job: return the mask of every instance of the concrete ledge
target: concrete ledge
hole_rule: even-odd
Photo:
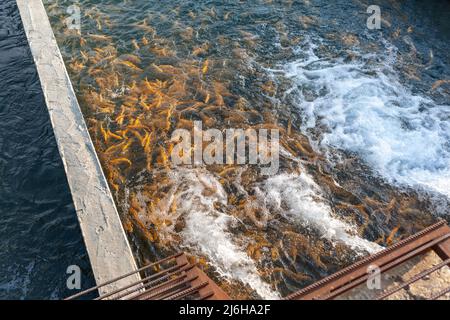
[[[41,0],[17,0],[18,6],[25,31],[39,76],[58,147],[66,173],[74,204],[96,281],[98,284],[138,269],[136,264],[108,185],[93,145],[55,38],[46,12]],[[120,281],[111,286],[105,286],[100,292],[104,293],[141,279],[138,273]]]

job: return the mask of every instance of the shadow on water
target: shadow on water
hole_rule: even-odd
[[[62,164],[55,141],[37,74],[22,26],[16,2],[12,0],[7,0],[0,3],[0,236],[0,299],[56,299],[66,297],[74,292],[66,288],[66,270],[69,265],[78,265],[82,270],[81,286],[86,288],[94,285],[93,276],[78,224]]]

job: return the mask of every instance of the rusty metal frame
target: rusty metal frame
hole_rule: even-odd
[[[398,266],[415,257],[433,250],[443,261],[421,272],[399,285],[380,294],[376,299],[381,300],[405,288],[409,285],[450,264],[450,227],[443,220],[373,255],[369,256],[342,270],[288,296],[284,299],[297,300],[333,299],[363,283],[369,278],[368,267],[376,265],[382,273]],[[95,300],[112,299],[135,300],[151,300],[155,299],[164,300],[189,299],[200,300],[209,299],[230,300],[229,296],[200,269],[195,265],[191,264],[184,253],[179,253],[142,267],[134,271],[67,298],[69,300],[78,298],[114,283],[136,273],[144,273],[140,281],[133,282],[124,287],[101,295]],[[434,294],[430,299],[437,299],[450,292],[450,287]]]
[[[184,253],[179,253],[139,268],[137,271],[128,273],[117,278],[108,281],[99,285],[66,298],[66,300],[71,300],[79,298],[93,292],[98,291],[103,287],[114,283],[137,273],[144,273],[140,281],[136,281],[118,289],[101,294],[95,300],[115,299],[128,300],[169,300],[191,298],[189,299],[214,300],[230,300],[229,296],[218,286],[199,268],[195,265],[190,263],[187,257]]]
[[[368,267],[372,265],[376,266],[383,272],[387,271],[415,257],[431,250],[435,252],[443,261],[437,265],[420,273],[399,286],[381,294],[377,299],[383,299],[430,274],[445,266],[450,264],[450,228],[443,220],[405,239],[382,251],[363,259],[344,269],[288,296],[284,299],[295,300],[304,300],[333,299],[359,285],[369,278]],[[436,299],[450,292],[450,288],[446,288],[431,298]]]

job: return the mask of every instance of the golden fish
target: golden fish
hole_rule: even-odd
[[[127,127],[126,129],[122,130],[118,130],[117,133],[119,134],[124,138],[128,139],[127,133],[130,131]]]
[[[154,34],[152,35],[156,34],[156,31],[152,27],[148,25],[147,20],[148,19],[144,19],[142,23],[140,24],[133,24],[132,26],[136,28],[140,29],[149,33]]]
[[[119,59],[131,62],[135,64],[140,64],[141,62],[141,58],[133,54],[124,54],[120,56],[119,55]]]
[[[141,143],[142,146],[142,142],[144,138],[142,136],[139,132],[140,131],[134,130],[130,130],[130,132],[134,134],[136,137]]]
[[[92,49],[98,53],[103,54],[105,51],[105,49],[96,47],[97,48]]]
[[[128,126],[128,128],[133,129],[148,129],[147,126],[144,125],[139,122],[141,121],[135,121],[134,123]]]
[[[210,93],[208,93],[205,99],[204,103],[207,104],[209,102],[210,98]]]
[[[142,144],[141,144],[144,149],[145,152],[148,153],[150,152],[150,143],[152,134],[149,134],[147,131],[146,134],[142,141]]]
[[[87,36],[95,41],[111,41],[112,39],[112,37],[104,35],[92,34],[88,34]]]
[[[192,53],[195,56],[201,55],[205,53],[206,52],[204,48],[200,47],[196,48],[195,48]]]
[[[108,142],[108,136],[107,132],[103,127],[103,123],[101,123],[100,126],[100,130],[102,135],[105,142]]]
[[[121,136],[116,134],[109,130],[108,129],[108,134],[109,136],[118,140],[122,140],[124,138],[122,137]]]
[[[126,143],[127,142],[123,141],[119,143],[120,144],[113,145],[107,148],[104,152],[105,154],[109,154],[122,148]]]
[[[80,55],[82,56],[83,60],[87,61],[89,58],[88,54],[82,50],[80,50]]]
[[[203,64],[202,69],[202,73],[205,74],[208,72],[209,65],[209,61],[207,58]]]
[[[153,63],[151,66],[155,68],[158,72],[163,73],[164,72],[160,67]]]
[[[189,11],[188,15],[192,20],[196,19],[196,16],[194,12],[190,11]]]
[[[159,69],[161,69],[164,73],[169,74],[176,75],[174,74],[178,74],[182,71],[170,65],[159,65]]]
[[[167,57],[168,56],[173,56],[174,54],[174,53],[166,48],[160,48],[152,47],[154,48],[150,48],[150,51],[155,54],[159,56]]]
[[[115,183],[110,180],[109,182],[113,189],[117,192],[119,189],[119,185]]]
[[[129,107],[133,107],[138,103],[138,99],[136,97],[132,96],[128,96],[123,102],[123,105]]]
[[[140,48],[136,40],[134,38],[131,42],[135,49],[137,50],[141,49]]]
[[[141,72],[142,72],[144,71],[133,63],[129,61],[122,61],[124,60],[121,61],[118,63],[126,66],[130,69],[134,71]]]
[[[126,152],[129,148],[133,141],[130,139],[122,146],[121,151],[122,153]]]
[[[450,84],[450,80],[438,80],[436,81],[432,84],[431,91],[433,91],[437,89],[441,86],[445,84]]]
[[[76,72],[79,72],[85,68],[84,64],[75,60],[73,62],[69,64],[69,67]]]
[[[162,147],[160,147],[159,150],[158,163],[161,164],[166,167],[168,163],[168,158],[165,149]]]
[[[111,160],[110,163],[114,165],[122,163],[125,163],[129,165],[130,167],[132,164],[132,163],[129,159],[122,157],[123,158],[119,158]]]
[[[391,245],[394,239],[396,234],[400,227],[401,226],[396,226],[398,227],[393,228],[389,235],[386,239],[386,243],[387,245]]]
[[[102,26],[99,18],[97,18],[96,21],[97,28],[100,32],[102,30]]]

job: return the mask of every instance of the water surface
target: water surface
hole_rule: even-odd
[[[441,217],[449,219],[449,181],[450,177],[449,24],[444,12],[449,12],[449,3],[444,1],[381,1],[382,30],[369,30],[366,26],[368,1],[142,1],[80,1],[81,30],[70,30],[65,25],[67,1],[47,3],[48,12],[92,136],[138,259],[143,264],[179,250],[187,251],[234,298],[275,298],[286,295],[347,265],[364,255],[375,252],[431,224]],[[193,123],[199,119],[206,128],[275,128],[280,130],[281,156],[279,173],[269,177],[262,176],[257,166],[210,166],[199,168],[170,166],[169,156],[172,149],[171,134],[177,128],[192,129]]]

